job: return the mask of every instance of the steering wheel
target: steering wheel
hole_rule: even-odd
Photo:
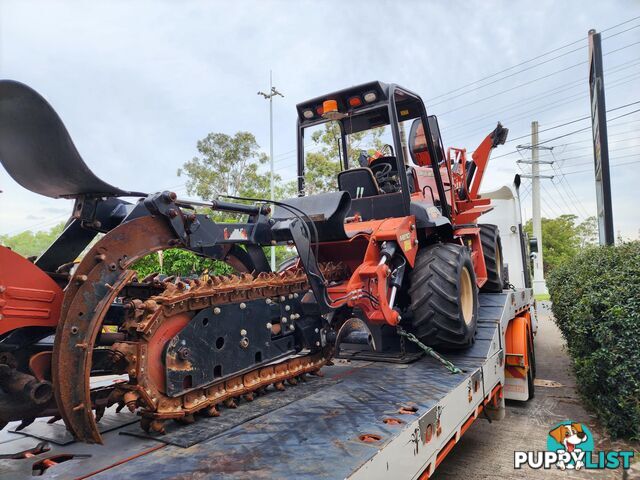
[[[392,165],[385,162],[371,167],[379,187],[382,192],[387,193],[393,193],[399,191],[399,184],[398,179]]]
[[[371,167],[371,169],[374,173],[375,177],[379,184],[389,180],[388,179],[389,175],[392,170],[392,165],[389,163],[381,163]]]

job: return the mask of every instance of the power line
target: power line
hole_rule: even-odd
[[[591,129],[593,127],[589,126],[584,128],[580,129],[540,142],[536,145],[529,145],[530,147],[534,147],[540,145],[562,138]],[[615,120],[638,112],[640,109],[637,109],[607,120],[607,123]],[[500,155],[491,158],[492,160],[500,158],[511,155],[518,152],[516,150]],[[513,139],[507,141],[507,142],[523,138],[525,138],[524,136]],[[552,127],[555,128],[559,128],[565,124]],[[551,130],[553,128],[548,128],[543,131]],[[619,109],[625,106],[621,106],[615,108]],[[639,103],[637,102],[633,102],[632,104]]]
[[[426,100],[426,102],[447,96],[453,93],[457,93],[467,87],[472,86],[485,80],[489,79],[523,65],[527,64],[531,62],[579,43],[585,41],[585,38],[581,38],[536,56],[490,75],[474,81],[457,88],[430,98]],[[601,31],[603,33],[634,21],[640,19],[640,15],[607,28]],[[626,30],[608,36],[605,38],[611,38],[634,28],[638,28],[639,24]]]
[[[518,113],[509,117],[501,118],[501,122],[508,124],[533,116],[537,116],[544,112],[550,111],[589,97],[588,93],[583,94],[578,94],[571,97],[566,97],[564,102],[551,102],[551,106],[544,108],[537,107],[531,110]],[[635,82],[639,75],[637,73],[621,79],[608,85],[607,90],[609,91],[628,83]],[[455,143],[462,139],[478,133],[485,132],[486,126],[479,129],[455,135],[447,141],[451,143]],[[585,120],[590,118],[588,115],[582,118]],[[527,137],[526,135],[517,139]],[[490,115],[485,118],[493,117]],[[507,143],[514,140],[510,139]],[[454,129],[458,126],[453,126]],[[631,78],[630,81],[626,79]]]
[[[499,78],[470,90],[461,93],[453,97],[434,103],[429,106],[433,107],[448,102],[454,99],[467,94],[472,93],[478,90],[499,82],[505,79],[518,75],[523,72],[530,70],[539,66],[545,64],[572,53],[582,50],[588,47],[585,45],[567,52],[560,55],[544,61],[510,74]]]
[[[548,143],[555,140],[577,133],[587,130],[591,129],[593,127],[589,126],[584,128],[558,136],[554,138],[539,142],[536,146]],[[640,109],[634,110],[610,119],[607,122],[611,121],[636,113],[640,111]],[[637,101],[632,104],[638,103]],[[558,128],[560,127],[555,127]]]
[[[558,74],[588,63],[588,61],[583,61],[573,65],[557,70],[548,74],[544,75],[499,92],[482,98],[477,100],[452,109],[438,114],[440,117],[479,103],[489,99],[494,98],[503,94],[529,85],[536,82],[549,78]],[[640,44],[640,41],[638,41],[608,52],[602,56],[606,56],[617,52],[638,44]]]
[[[568,161],[585,158],[592,157],[594,153],[590,152],[592,153],[588,153],[571,157],[557,159],[558,162],[562,162],[563,164]],[[609,149],[609,152],[617,152],[632,149],[632,148],[640,150],[640,146],[636,145],[629,145],[627,146],[613,149]],[[592,146],[589,146],[584,148],[592,150]],[[610,145],[615,142],[609,142]],[[553,152],[550,153],[553,155]],[[555,154],[554,157],[555,159]]]
[[[541,199],[544,204],[548,206],[548,207],[552,212],[554,216],[560,216],[556,212],[556,207],[560,213],[565,209],[561,206],[558,203],[551,195],[548,191],[542,182],[540,186],[545,195],[541,195]],[[554,206],[553,209],[546,200],[552,201]],[[569,206],[565,204],[565,208]]]
[[[508,92],[513,91],[531,84],[548,78],[558,74],[577,67],[588,62],[581,62],[558,70],[551,73],[517,85],[515,86],[491,95],[482,98],[477,100],[452,109],[438,114],[439,117],[446,115],[465,108],[482,102],[489,99],[494,98]]]
[[[640,163],[640,160],[636,160],[638,161],[633,161],[620,163],[616,164],[610,164],[610,167],[618,167],[627,165]],[[593,169],[588,169],[584,170],[574,171],[564,173],[565,176],[568,175],[584,173],[588,173],[589,172],[593,173]]]
[[[559,181],[554,183],[554,179],[550,180],[559,191],[558,184],[566,190],[568,196],[572,199],[577,210],[582,210],[585,218],[589,216],[588,214],[577,197],[570,184],[565,178],[562,170],[562,166],[557,161],[551,165],[553,170],[555,170],[558,175]],[[556,158],[552,150],[550,152],[554,159]],[[563,185],[563,182],[566,183],[566,186]]]
[[[580,212],[577,211],[577,207],[572,202],[568,202],[565,197],[559,189],[555,183],[553,183],[553,179],[551,179],[553,185],[564,203],[564,207],[558,204],[551,194],[547,190],[545,186],[541,182],[540,186],[542,190],[547,196],[540,196],[542,201],[551,211],[554,216],[558,216],[555,209],[557,208],[560,212],[574,209],[578,216],[582,216]],[[517,165],[523,173],[526,173],[520,164]],[[554,207],[547,203],[547,198],[549,201],[553,201]],[[525,159],[521,152],[519,152],[522,158]],[[533,181],[531,183],[533,186]]]
[[[561,169],[560,172],[560,179],[559,183],[561,184],[564,182],[569,193],[573,198],[579,208],[583,211],[585,218],[589,217],[590,214],[583,205],[578,198],[570,183],[569,183]]]
[[[459,128],[488,118],[492,118],[506,111],[510,110],[554,96],[566,91],[571,90],[577,87],[584,87],[584,80],[581,79],[566,85],[548,90],[535,95],[524,101],[522,100],[508,104],[501,108],[488,113],[484,113],[471,118],[464,121],[442,129],[442,133],[459,129]],[[617,74],[622,71],[640,64],[640,59],[630,63],[626,62],[617,66],[609,68],[605,72],[608,76]],[[630,78],[637,78],[637,72],[632,75],[618,79],[613,82],[616,86],[621,84],[620,81]],[[609,88],[613,85],[606,85]]]
[[[632,158],[636,157],[640,155],[640,153],[634,153],[636,154],[621,155],[617,155],[614,159]],[[593,165],[593,161],[587,161],[569,165],[571,167],[576,167],[584,165]],[[546,169],[548,170],[544,170],[540,173],[550,173],[554,170],[552,169]]]
[[[592,143],[592,138],[587,138],[582,140],[557,145],[556,147],[564,147],[572,145],[577,145],[585,143]],[[608,136],[609,138],[618,136],[622,134],[638,133],[637,130],[629,130],[624,132],[620,132],[616,134],[609,134]],[[618,139],[614,142],[624,142],[624,141],[640,139],[638,136],[636,136]],[[575,149],[570,149],[569,152],[575,151]],[[581,148],[591,148],[591,146],[586,147]],[[614,143],[613,141],[609,143]]]
[[[559,128],[582,121],[586,120],[591,119],[591,116],[584,116],[576,119],[543,129],[539,131],[541,133],[547,131],[553,130]],[[639,104],[640,100],[633,102],[613,108],[607,110],[607,113],[619,110],[627,107],[633,105]],[[508,140],[513,141],[530,137],[527,135],[516,137]]]

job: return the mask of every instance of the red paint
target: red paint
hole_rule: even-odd
[[[54,280],[30,261],[7,248],[0,245],[0,336],[17,328],[30,327],[48,327],[55,328],[59,318],[63,294],[62,290]]]

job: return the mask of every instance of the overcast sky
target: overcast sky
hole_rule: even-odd
[[[587,33],[590,27],[602,32],[608,109],[640,101],[640,19],[610,28],[640,15],[639,1],[599,2],[574,1],[496,2],[357,1],[277,2],[262,1],[192,2],[95,2],[0,0],[0,77],[22,81],[39,91],[60,114],[87,165],[105,181],[129,190],[154,191],[171,188],[183,196],[185,179],[176,175],[177,168],[196,154],[195,143],[209,132],[251,131],[268,153],[268,103],[255,92],[268,89],[269,70],[273,69],[274,83],[285,96],[274,101],[276,171],[286,179],[294,178],[295,104],[306,99],[373,79],[398,83],[422,95],[429,112],[439,115],[445,146],[475,147],[500,119],[510,130],[510,139],[530,134],[530,122],[537,119],[542,130],[589,115],[587,72]],[[543,215],[550,217],[569,212],[583,217],[595,214],[595,194],[589,129],[551,142],[556,163],[542,168],[556,178],[543,181]],[[640,227],[637,202],[640,180],[640,112],[613,119],[640,108],[639,103],[608,113],[615,231],[637,239]],[[0,233],[45,229],[63,220],[71,209],[71,201],[47,199],[22,189],[0,167]],[[492,160],[483,188],[490,189],[512,181],[514,174],[527,166],[515,162],[529,154],[525,151]],[[591,125],[586,119],[540,134],[541,142]],[[494,152],[494,157],[514,151],[526,138],[508,143]],[[523,185],[525,215],[531,215],[529,186]],[[562,46],[559,50],[494,76],[490,76]]]

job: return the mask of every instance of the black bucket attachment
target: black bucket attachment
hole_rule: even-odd
[[[8,80],[0,80],[0,162],[15,181],[32,192],[53,198],[89,196],[142,196],[146,194],[121,190],[101,180],[87,166],[78,152],[62,121],[50,104],[33,89],[19,82]]]

